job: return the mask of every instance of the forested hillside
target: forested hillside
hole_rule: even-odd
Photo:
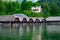
[[[40,17],[44,16],[42,17],[55,16],[60,16],[60,0],[40,0],[36,2],[33,3],[32,1],[23,0],[22,3],[17,2],[19,1],[14,2],[8,1],[10,2],[4,2],[1,0],[0,1],[0,15],[11,15],[17,13],[22,13],[28,16],[35,17]],[[31,12],[31,8],[32,6],[36,7],[37,6],[41,6],[42,10],[40,13],[37,13]]]
[[[53,2],[57,3],[58,6],[60,6],[60,0],[38,0],[38,2],[43,3],[44,2],[48,2],[46,3],[51,4]]]

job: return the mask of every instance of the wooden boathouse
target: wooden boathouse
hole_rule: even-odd
[[[32,23],[42,23],[42,22],[44,18],[39,18],[33,17],[29,17],[23,14],[16,14],[12,15],[8,15],[0,16],[0,23],[19,23],[23,22],[27,23],[31,22]],[[48,17],[47,19],[46,17],[46,22],[49,23],[53,22],[54,23],[58,22],[59,24],[60,22],[60,17]]]

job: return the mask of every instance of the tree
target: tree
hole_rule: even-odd
[[[45,8],[42,15],[44,19],[45,19],[50,16],[50,13],[46,11],[46,10]]]
[[[20,2],[19,4],[17,0],[16,3],[15,1],[13,5],[15,10],[14,9],[14,13],[20,13],[21,11],[21,5]],[[15,5],[14,6],[14,4],[15,4]]]
[[[1,3],[2,7],[1,15],[6,14],[5,11],[6,13],[6,5],[5,7],[6,4],[7,3],[2,1],[2,5]]]
[[[2,11],[2,0],[0,0],[0,15]]]
[[[7,4],[6,6],[5,4],[6,8],[6,13],[9,14],[20,13],[21,12],[20,3],[17,2],[19,1],[13,2],[9,1]]]
[[[27,1],[25,0],[23,0],[21,4],[21,10],[23,10],[21,11],[26,10],[27,6]]]
[[[60,16],[60,7],[58,7],[57,11],[57,15]]]
[[[38,2],[34,2],[33,5],[34,6],[40,6],[42,5]]]
[[[27,10],[31,10],[32,5],[33,5],[32,1],[28,1],[27,4],[26,10],[27,8]]]
[[[50,12],[51,16],[58,16],[57,12],[58,8],[57,3],[53,2],[50,7]]]
[[[50,8],[48,3],[46,2],[42,4],[41,5],[43,9],[44,12],[44,8],[47,12],[50,12]]]
[[[49,3],[43,3],[42,6],[42,11],[43,15],[42,15],[44,18],[45,19],[50,16],[50,8],[48,4]]]
[[[32,4],[32,1],[28,1],[24,0],[23,1],[21,5],[21,9],[22,11],[26,10],[30,10],[32,6],[33,2]]]

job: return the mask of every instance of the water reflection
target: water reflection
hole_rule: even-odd
[[[6,25],[4,26],[0,26],[1,33],[0,31],[0,39],[3,40],[15,40],[13,39],[17,40],[19,36],[18,33],[19,35],[19,27],[14,27],[6,26],[8,24],[4,24]],[[2,38],[1,39],[1,37],[2,37]]]
[[[26,40],[26,36],[27,28],[27,24],[25,23],[23,23],[21,27],[22,27],[22,33],[21,40]]]
[[[40,29],[40,24],[28,23],[20,23],[18,27],[17,24],[13,24],[12,28],[9,23],[9,25],[6,24],[0,25],[0,39],[3,40],[41,40],[37,38],[41,35],[39,35],[40,31],[39,33]]]
[[[60,25],[48,25],[44,23],[45,24],[35,23],[22,23],[18,24],[13,24],[13,26],[10,26],[11,24],[6,25],[8,24],[1,24],[0,27],[0,40],[60,40]]]
[[[47,39],[50,40],[60,40],[60,25],[46,25],[46,27],[47,33],[46,31],[47,35]]]
[[[42,23],[42,40],[47,40],[47,31],[46,28],[47,30],[46,23]]]
[[[32,40],[41,40],[41,28],[40,23],[35,23],[33,29],[34,27],[33,34]]]

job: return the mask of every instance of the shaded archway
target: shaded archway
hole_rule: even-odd
[[[25,23],[27,23],[27,19],[25,18],[23,18],[22,22]]]
[[[15,18],[14,22],[15,21],[20,21],[19,18]]]
[[[41,20],[37,19],[36,18],[35,23],[40,23],[40,21]]]
[[[41,19],[43,20],[40,22],[45,23],[48,21],[46,19]]]
[[[28,22],[29,23],[33,23],[34,22],[32,18],[30,18]]]

